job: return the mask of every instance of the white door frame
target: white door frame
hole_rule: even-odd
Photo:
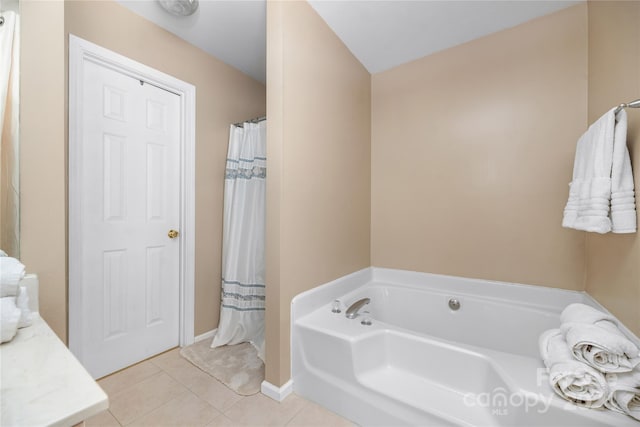
[[[194,343],[195,258],[195,86],[70,34],[69,39],[69,120],[68,163],[69,182],[68,193],[69,204],[68,219],[68,233],[69,315],[68,319],[69,347],[79,360],[83,361],[82,348],[82,326],[84,322],[81,306],[82,290],[80,279],[82,275],[82,264],[74,261],[82,259],[81,219],[80,162],[82,151],[82,89],[84,62],[90,61],[174,93],[180,97],[181,114],[180,147],[180,237],[180,311],[179,342],[181,347]]]

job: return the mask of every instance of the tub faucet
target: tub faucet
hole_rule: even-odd
[[[357,301],[350,305],[345,314],[347,318],[352,319],[356,318],[358,315],[359,310],[370,302],[370,298],[364,298]]]

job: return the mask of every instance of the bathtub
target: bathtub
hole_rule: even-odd
[[[605,310],[585,293],[557,289],[377,268],[368,268],[296,296],[292,303],[292,331],[291,336],[293,389],[299,395],[311,400],[356,423],[365,426],[425,425],[450,426],[640,426],[632,418],[611,411],[579,408],[556,396],[548,385],[548,377],[538,354],[538,337],[543,330],[558,327],[561,310],[571,303],[580,302]],[[366,296],[371,302],[362,310],[370,312],[353,319],[346,318],[343,306],[341,314],[331,312],[337,298],[345,307]],[[369,326],[360,322],[365,317],[372,319]],[[637,338],[625,331],[637,343]]]

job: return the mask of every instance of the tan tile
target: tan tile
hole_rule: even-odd
[[[112,396],[131,386],[144,380],[161,371],[159,370],[161,369],[149,361],[144,361],[137,364],[98,380],[98,383],[109,396]]]
[[[207,378],[213,378],[213,377],[195,366],[185,359],[181,357],[171,360],[167,360],[162,363],[162,370],[179,382],[189,388],[200,380]]]
[[[186,388],[170,377],[166,373],[161,372],[116,394],[111,398],[110,411],[121,424],[127,424],[172,400],[189,392]]]
[[[287,425],[287,427],[319,427],[323,426],[342,427],[349,427],[357,425],[315,403],[307,401],[303,409],[299,411]]]
[[[130,426],[205,426],[220,414],[216,409],[193,394],[189,392],[182,396],[170,401],[146,415],[134,421]]]
[[[173,349],[149,359],[150,363],[151,362],[163,370],[168,368],[174,365],[175,361],[185,360],[179,354],[181,348],[175,348]]]
[[[232,427],[238,425],[233,423],[229,418],[223,415],[220,415],[216,418],[211,422],[205,427]]]
[[[211,376],[203,372],[204,375],[195,375],[190,378],[188,388],[200,398],[206,401],[220,411],[223,412],[244,398],[243,396],[239,395]]]
[[[85,421],[85,427],[120,427],[120,423],[113,416],[108,410],[106,410],[86,420]]]
[[[234,424],[246,426],[285,426],[307,403],[305,400],[295,395],[289,395],[283,402],[279,403],[267,397],[260,393],[247,397],[237,403],[224,413]]]

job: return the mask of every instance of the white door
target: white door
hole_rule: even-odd
[[[79,283],[82,315],[80,360],[90,373],[98,378],[178,345],[180,322],[180,237],[169,237],[170,230],[177,230],[180,223],[180,100],[179,96],[91,61],[85,61],[81,97],[82,102],[79,169],[80,189],[80,235],[81,259],[69,262],[81,262]]]

